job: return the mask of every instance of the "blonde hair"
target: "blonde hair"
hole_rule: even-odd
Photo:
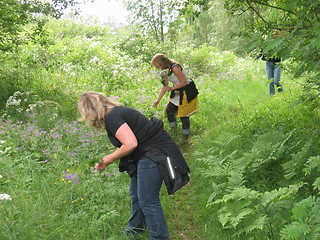
[[[87,91],[83,93],[83,94],[80,98],[78,104],[78,109],[82,117],[78,120],[81,121],[85,121],[92,126],[96,128],[98,128],[105,127],[104,117],[113,107],[118,106],[123,106],[122,104],[114,101],[112,101],[103,93],[96,92],[92,91]]]
[[[151,65],[154,66],[157,64],[159,65],[161,69],[168,69],[174,64],[179,64],[178,62],[174,60],[169,58],[163,54],[162,53],[158,53],[154,55],[151,61]]]

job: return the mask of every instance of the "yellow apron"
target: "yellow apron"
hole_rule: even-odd
[[[199,109],[199,104],[198,97],[194,98],[192,101],[188,102],[187,99],[186,91],[183,91],[183,95],[182,104],[181,103],[178,107],[178,117],[188,117],[192,115],[198,111]]]

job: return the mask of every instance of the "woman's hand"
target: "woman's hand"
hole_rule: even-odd
[[[172,91],[173,89],[172,90],[173,87],[168,86],[164,86],[165,91]]]
[[[138,146],[138,142],[133,132],[127,123],[123,123],[118,129],[115,134],[115,136],[121,143],[122,144],[118,149],[104,157],[103,158],[101,163],[96,163],[95,168],[100,171],[104,170],[107,166],[118,159],[128,155],[129,154],[134,151],[134,149]]]
[[[107,166],[101,163],[96,163],[95,168],[96,170],[100,171],[104,170]]]
[[[154,101],[155,102],[151,105],[155,108],[157,108],[160,101],[158,100]]]
[[[102,162],[100,163],[96,163],[95,165],[95,169],[99,170],[100,171],[104,170],[107,166],[111,163],[109,159],[108,161],[108,155],[106,156],[103,158],[102,157]]]
[[[161,89],[161,90],[157,99],[152,105],[154,108],[158,108],[157,107],[160,101],[163,97],[167,91],[171,91],[172,89],[172,87],[167,86],[163,86]]]

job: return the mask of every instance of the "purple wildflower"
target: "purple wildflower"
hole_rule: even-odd
[[[79,178],[76,174],[76,173],[69,174],[69,172],[65,171],[62,173],[66,174],[63,178],[70,181],[71,182],[73,182],[72,186],[77,185],[79,182]]]

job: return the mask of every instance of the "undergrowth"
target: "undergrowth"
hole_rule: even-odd
[[[3,92],[1,96],[0,149],[0,192],[1,196],[0,205],[0,239],[123,239],[122,231],[130,214],[130,202],[128,194],[128,176],[117,171],[117,164],[113,164],[105,172],[99,173],[90,168],[99,159],[113,149],[104,131],[95,131],[77,122],[78,114],[76,104],[81,93],[86,90],[102,91],[114,99],[139,110],[148,117],[156,116],[164,120],[167,129],[164,112],[167,101],[163,100],[157,109],[152,108],[152,103],[156,98],[161,86],[155,78],[157,72],[150,66],[149,59],[157,52],[163,52],[181,63],[199,87],[200,111],[191,117],[191,145],[182,148],[191,169],[191,183],[173,196],[168,196],[162,191],[163,203],[172,239],[237,239],[284,239],[319,239],[319,191],[320,187],[319,132],[320,109],[318,98],[308,102],[299,102],[302,86],[292,81],[291,76],[284,71],[281,80],[285,92],[272,96],[268,96],[264,62],[256,60],[239,58],[230,52],[220,52],[215,48],[204,45],[198,48],[184,46],[177,50],[136,39],[128,39],[128,44],[116,41],[122,37],[120,32],[116,37],[108,28],[101,28],[99,34],[90,34],[90,26],[77,28],[77,35],[65,22],[56,22],[47,28],[49,33],[47,44],[32,43],[19,46],[17,52],[0,54],[1,67],[0,78]],[[141,55],[137,54],[137,49],[145,49]],[[179,142],[180,135],[173,137]]]

